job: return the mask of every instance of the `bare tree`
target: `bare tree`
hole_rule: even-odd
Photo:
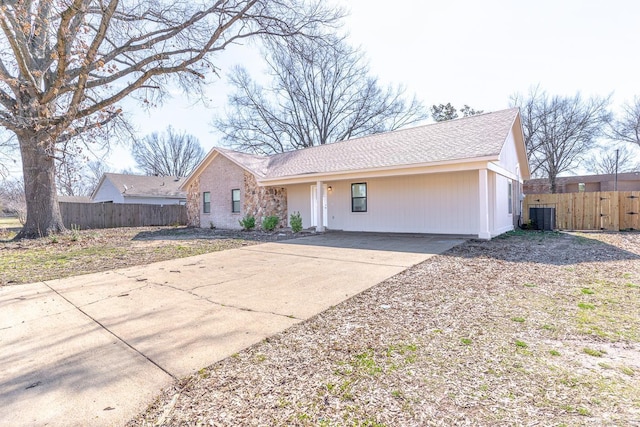
[[[518,94],[512,97],[513,105],[520,107],[529,163],[533,176],[548,177],[552,193],[556,193],[556,178],[560,173],[570,171],[579,165],[603,133],[610,119],[610,113],[608,112],[609,98],[591,98],[584,101],[579,93],[572,97],[549,96],[535,88],[526,98]]]
[[[15,138],[11,134],[7,132],[3,132],[3,129],[0,129],[0,178],[6,178],[9,174],[9,167],[15,165],[17,162],[15,156],[17,149]]]
[[[586,160],[586,166],[589,171],[596,174],[610,174],[630,172],[640,170],[640,165],[637,161],[637,156],[623,145],[615,147],[599,147],[596,153]]]
[[[141,142],[134,144],[132,153],[138,167],[147,175],[155,175],[185,177],[193,170],[204,157],[205,153],[197,138],[184,132],[177,132],[170,126],[162,134],[155,132],[145,137]]]
[[[328,37],[322,40],[297,38],[269,40],[265,55],[271,79],[269,87],[259,86],[243,67],[237,67],[230,81],[236,90],[229,98],[230,109],[225,118],[214,120],[214,126],[224,134],[227,143],[237,149],[263,154],[274,153],[331,143],[364,135],[396,129],[423,120],[428,116],[426,110],[416,98],[406,100],[403,88],[382,87],[376,78],[371,76],[363,54],[337,37]]]
[[[96,189],[102,177],[106,173],[111,171],[106,164],[103,159],[98,159],[90,161],[86,164],[86,168],[85,178],[86,184],[89,190],[89,195],[91,195]]]
[[[434,120],[437,122],[445,121],[455,119],[459,117],[458,110],[450,103],[445,104],[433,105],[431,107],[431,114]],[[483,113],[483,110],[476,110],[465,104],[459,111],[462,113],[463,117],[467,117]]]
[[[2,202],[3,210],[7,211],[17,216],[21,224],[24,224],[26,219],[26,204],[23,179],[10,178],[0,181],[0,199]]]
[[[633,103],[623,104],[621,117],[612,122],[609,134],[610,137],[615,140],[636,144],[640,147],[640,98],[636,97]]]
[[[324,23],[333,23],[341,16],[341,11],[329,10],[318,1],[290,0],[181,1],[83,0],[35,0],[31,1],[3,1],[0,7],[0,125],[16,134],[22,159],[27,206],[27,221],[19,237],[38,236],[64,230],[57,201],[55,178],[56,158],[75,138],[88,132],[106,132],[123,117],[119,102],[134,93],[143,104],[152,105],[160,101],[174,82],[197,95],[207,73],[216,73],[215,54],[235,42],[260,35],[285,36],[316,33],[316,28]]]
[[[109,171],[102,157],[91,160],[88,156],[78,153],[74,156],[66,155],[59,163],[56,168],[56,186],[60,195],[71,196],[90,196],[97,185],[103,173]]]

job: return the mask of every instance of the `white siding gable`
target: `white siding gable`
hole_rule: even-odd
[[[98,190],[97,190],[93,199],[93,202],[106,202],[121,203],[125,203],[124,198],[121,193],[121,190],[116,187],[109,179],[104,179]]]
[[[511,129],[506,139],[500,154],[499,159],[499,165],[506,170],[511,173],[517,176],[519,181],[522,182],[520,171],[519,161],[517,152],[516,148],[516,144],[514,136],[513,129]]]

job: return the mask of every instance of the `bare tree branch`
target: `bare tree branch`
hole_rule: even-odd
[[[536,88],[531,90],[528,98],[518,94],[512,97],[513,105],[520,107],[527,151],[532,175],[548,177],[552,193],[556,188],[556,179],[559,174],[570,171],[577,167],[603,134],[610,120],[608,108],[610,97],[583,100],[579,93],[572,97],[550,96]]]
[[[64,229],[57,206],[55,180],[56,157],[61,153],[73,153],[68,145],[84,134],[102,133],[105,128],[113,128],[123,110],[116,104],[137,93],[143,99],[161,99],[176,82],[190,93],[200,93],[204,76],[216,72],[215,53],[238,41],[256,37],[289,37],[298,36],[317,37],[319,27],[336,25],[343,11],[330,9],[319,0],[227,0],[205,1],[177,0],[169,2],[162,0],[28,0],[24,1],[3,1],[0,7],[0,125],[14,132],[20,145],[29,214],[23,235],[43,235]]]
[[[403,88],[382,88],[376,79],[369,75],[369,69],[361,52],[348,46],[343,40],[336,37],[326,37],[322,40],[292,37],[286,40],[269,40],[265,55],[272,80],[268,88],[257,85],[242,67],[236,67],[230,81],[236,90],[229,98],[231,109],[224,118],[215,120],[214,124],[225,136],[225,142],[236,148],[262,154],[280,152],[330,143],[368,134],[392,130],[423,120],[427,117],[426,109],[414,98],[406,102]]]
[[[623,105],[623,111],[621,115],[617,120],[613,121],[609,130],[609,135],[611,139],[636,144],[640,147],[640,98],[635,98],[634,102]]]
[[[155,132],[148,136],[142,141],[133,145],[133,156],[138,166],[145,174],[150,175],[186,177],[197,166],[204,157],[205,153],[198,140],[194,137],[183,132],[179,133],[169,126],[163,134]]]
[[[586,167],[589,172],[596,174],[610,174],[640,171],[640,164],[637,160],[637,156],[623,145],[618,146],[600,146],[593,155],[586,160]]]

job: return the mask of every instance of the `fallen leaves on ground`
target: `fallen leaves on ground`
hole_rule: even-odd
[[[640,233],[552,233],[514,232],[488,242],[472,240],[389,279],[335,307],[201,371],[165,390],[152,406],[128,425],[287,425],[352,426],[549,425],[640,425]]]

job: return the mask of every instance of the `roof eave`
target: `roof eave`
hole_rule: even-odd
[[[423,173],[439,173],[486,168],[488,163],[499,160],[499,154],[463,159],[450,160],[437,162],[420,163],[376,168],[371,168],[352,170],[346,170],[322,173],[300,174],[283,177],[263,178],[257,180],[260,185],[274,186],[275,185],[285,185],[318,181],[323,181],[347,179],[355,175],[368,177],[418,174]]]
[[[527,154],[526,145],[524,137],[524,132],[521,117],[519,109],[512,125],[512,129],[514,130],[514,138],[517,138],[518,142],[516,145],[516,149],[518,152],[518,154],[524,158],[524,166],[520,161],[520,174],[523,180],[530,179],[530,169],[529,162]]]
[[[175,199],[182,199],[186,198],[186,194],[182,196],[178,196],[174,195],[175,196],[163,195],[158,195],[138,194],[123,194],[123,197],[128,198],[126,197],[143,198],[154,198]]]

